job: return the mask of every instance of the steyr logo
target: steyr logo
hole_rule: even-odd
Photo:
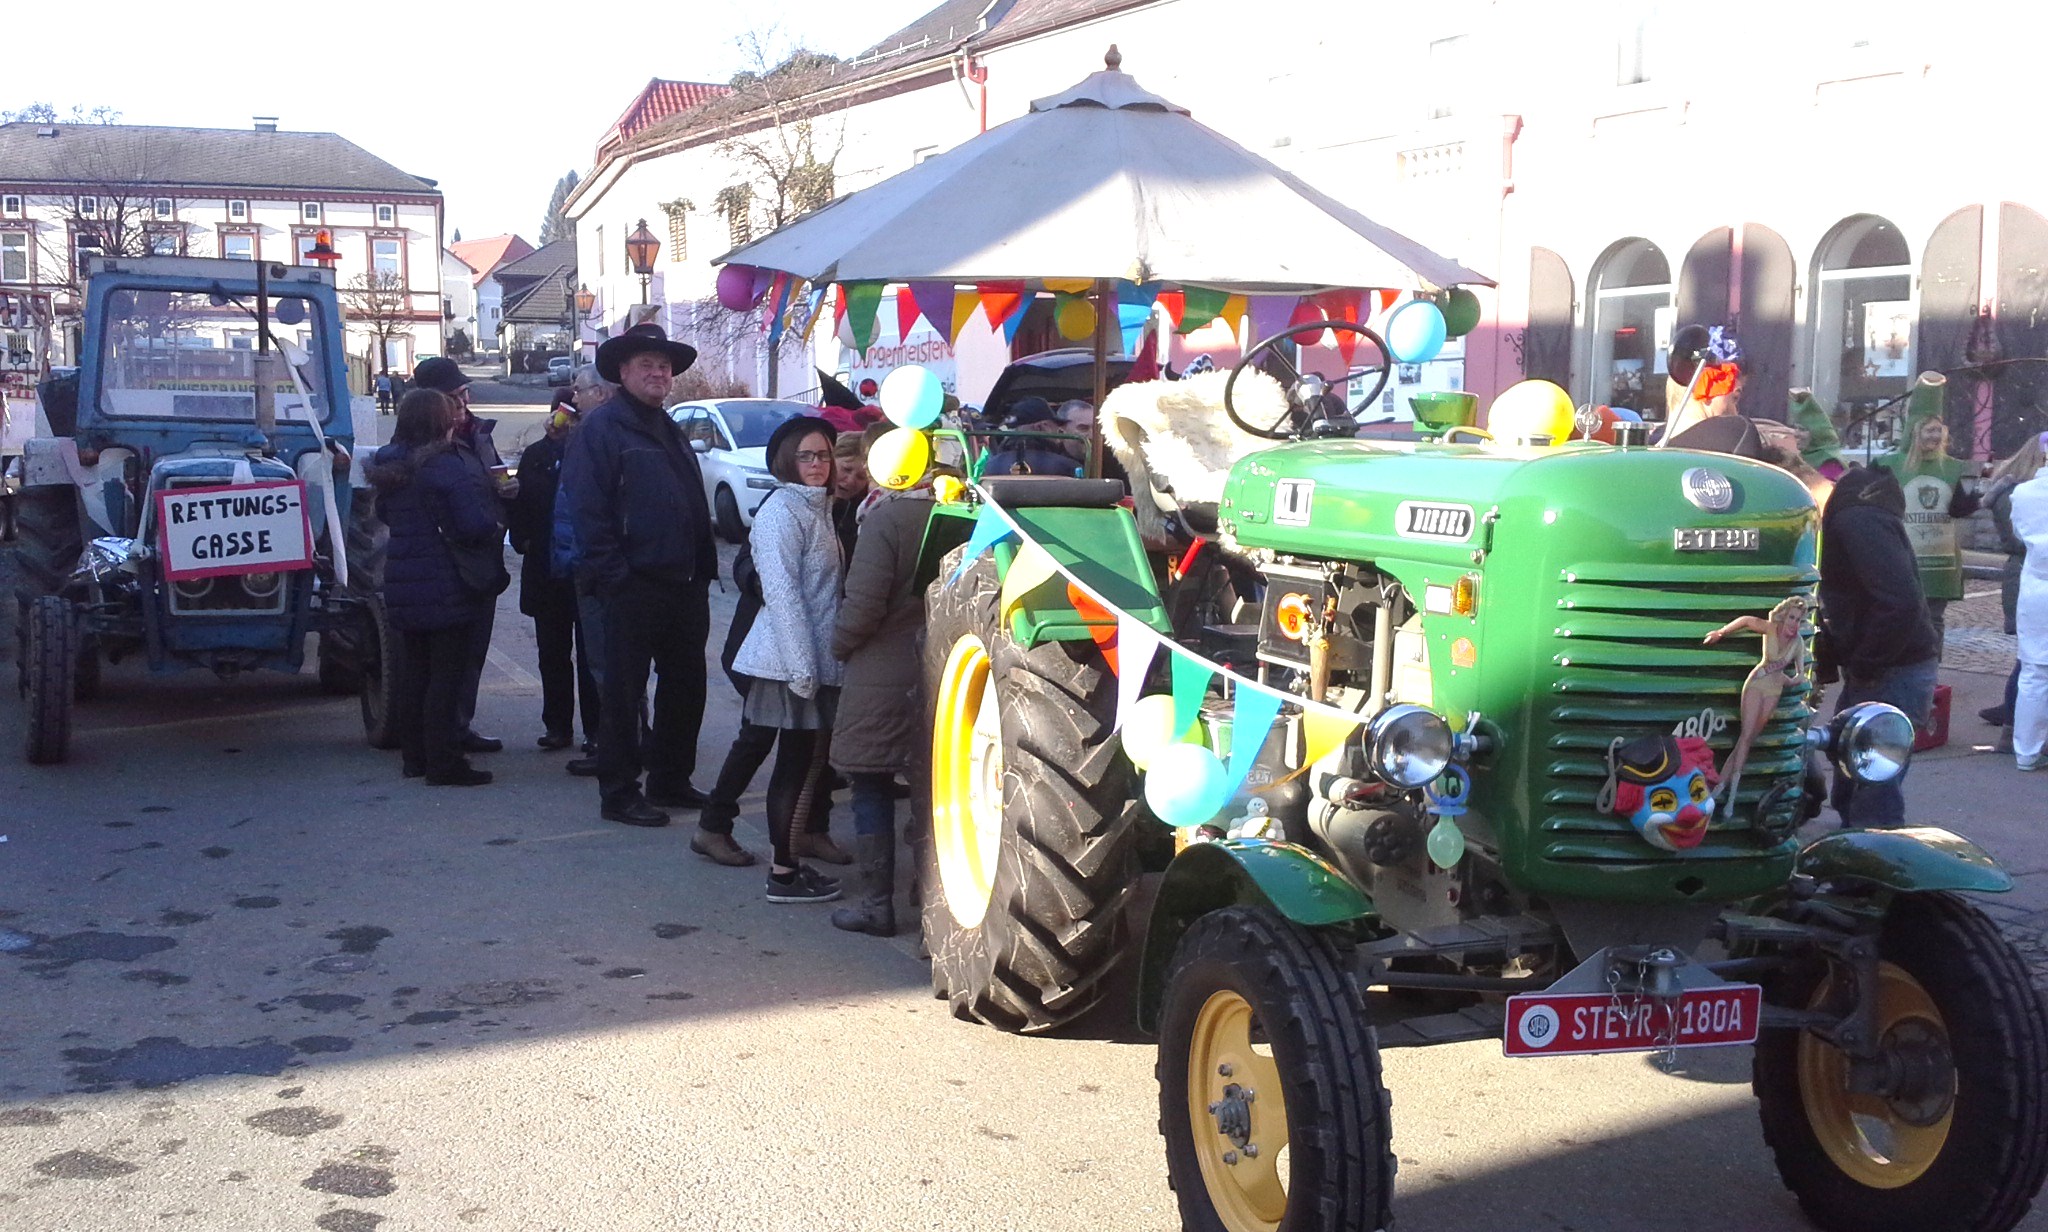
[[[1421,502],[1403,501],[1396,508],[1396,529],[1400,537],[1462,544],[1470,539],[1475,523],[1474,511],[1470,506]]]
[[[1681,490],[1687,500],[1704,511],[1717,513],[1729,510],[1734,502],[1735,490],[1731,481],[1719,471],[1704,466],[1686,469],[1681,476]]]

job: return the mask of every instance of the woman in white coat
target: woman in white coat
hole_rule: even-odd
[[[2012,528],[2028,550],[2020,581],[2016,620],[2020,667],[2013,719],[2013,751],[2021,770],[2048,770],[2048,666],[2048,470],[2013,489],[2010,499]],[[2043,434],[2042,445],[2048,448],[2048,433]]]

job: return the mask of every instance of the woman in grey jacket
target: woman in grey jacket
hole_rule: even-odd
[[[800,416],[779,425],[765,449],[771,474],[782,483],[756,511],[751,535],[752,555],[762,591],[762,608],[734,660],[734,670],[752,678],[742,710],[743,723],[779,730],[766,803],[773,852],[766,893],[768,901],[778,903],[825,902],[840,897],[840,884],[798,861],[792,849],[793,820],[805,780],[830,738],[843,671],[830,650],[844,575],[843,552],[831,516],[834,428],[820,417]]]

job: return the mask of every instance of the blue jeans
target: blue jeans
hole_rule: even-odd
[[[1901,709],[1919,729],[1930,720],[1940,660],[1932,659],[1891,668],[1874,678],[1850,680],[1845,674],[1835,713],[1858,703],[1873,701],[1887,703]],[[1903,770],[1896,778],[1884,783],[1859,783],[1836,769],[1830,798],[1844,825],[1889,827],[1906,823],[1903,786],[1908,771]]]
[[[856,835],[888,835],[893,839],[895,822],[895,800],[892,774],[887,772],[855,772],[847,775],[851,785],[851,804]]]

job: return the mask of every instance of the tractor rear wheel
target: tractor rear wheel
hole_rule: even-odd
[[[343,548],[350,580],[343,593],[365,603],[380,592],[388,546],[388,530],[375,512],[375,495],[372,489],[357,489],[352,492]],[[323,631],[318,642],[318,679],[323,690],[334,695],[358,695],[364,687],[364,663],[371,637],[367,608],[363,617],[348,627]]]
[[[1763,1032],[1754,1050],[1753,1077],[1764,1133],[1782,1178],[1812,1222],[1833,1232],[2006,1231],[2022,1220],[2048,1172],[2048,1010],[2024,963],[1985,914],[1955,895],[1922,892],[1895,899],[1880,938],[1877,989],[1878,1062],[1851,1089],[1852,1061],[1846,1054],[1809,1032],[1781,1029]],[[1850,978],[1839,970],[1820,981],[1807,1004],[1837,1001],[1829,981]]]
[[[69,579],[83,551],[84,542],[80,504],[76,488],[63,485],[43,485],[24,489],[17,495],[15,558],[20,592],[30,598],[59,593]]]
[[[396,695],[401,667],[399,663],[400,646],[394,630],[390,626],[381,595],[372,595],[367,598],[363,626],[366,633],[360,664],[361,675],[360,708],[367,742],[373,749],[386,750],[399,748]]]
[[[1266,909],[1233,907],[1202,915],[1179,941],[1167,979],[1159,1033],[1160,1125],[1184,1229],[1196,1232],[1337,1232],[1387,1226],[1396,1162],[1391,1152],[1389,1103],[1376,1042],[1356,980],[1328,941]]]
[[[933,986],[957,1016],[1011,1031],[1040,1032],[1078,1017],[1102,997],[1104,978],[1126,951],[1123,909],[1137,882],[1137,811],[1127,808],[1129,770],[1112,735],[1117,686],[1092,642],[1017,646],[998,617],[995,563],[984,556],[956,580],[935,587],[929,596],[924,669],[932,718],[932,832],[920,855],[925,943],[931,953]],[[940,578],[950,578],[962,554],[956,549],[941,567]]]
[[[79,648],[79,633],[76,615],[70,602],[58,596],[42,595],[25,606],[23,655],[20,667],[22,690],[26,706],[26,760],[37,765],[62,763],[68,757]]]

